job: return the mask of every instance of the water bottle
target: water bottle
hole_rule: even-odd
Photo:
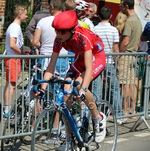
[[[87,106],[86,105],[83,116],[84,118],[88,118],[88,110],[89,110]]]
[[[78,128],[80,128],[82,125],[80,118],[77,114],[76,114],[72,115],[72,116]]]

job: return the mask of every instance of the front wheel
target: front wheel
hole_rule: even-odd
[[[56,116],[56,110],[54,109],[50,109],[48,110],[43,110],[41,114],[39,116],[36,121],[32,135],[31,147],[31,151],[45,150],[56,151],[58,150],[69,151],[70,141],[71,136],[70,136],[68,124],[64,115],[62,112],[57,113],[58,115]],[[56,119],[59,121],[58,124],[58,128],[54,128],[53,126]],[[61,131],[63,131],[65,135],[65,137],[61,137]],[[36,142],[37,135],[41,137],[37,139],[39,140],[37,141]]]

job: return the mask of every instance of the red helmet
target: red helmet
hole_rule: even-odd
[[[66,11],[62,12],[55,16],[55,17],[52,23],[52,27],[58,30],[62,30],[71,29],[75,27],[78,23],[78,18],[77,20],[76,12],[72,10],[68,10],[70,11]]]

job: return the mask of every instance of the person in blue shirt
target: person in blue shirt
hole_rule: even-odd
[[[142,33],[141,37],[141,41],[147,41],[148,43],[148,48],[147,52],[148,54],[148,58],[150,58],[150,22],[147,22]]]

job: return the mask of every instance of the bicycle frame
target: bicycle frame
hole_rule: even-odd
[[[90,142],[94,141],[94,137],[92,137],[93,135],[89,138],[91,139],[87,141],[89,142],[85,142],[84,141],[75,122],[71,114],[68,109],[63,97],[65,95],[72,94],[76,96],[78,96],[79,93],[78,92],[76,87],[79,83],[78,81],[70,80],[71,81],[67,80],[68,81],[64,80],[60,80],[59,78],[57,82],[57,78],[56,80],[52,81],[54,80],[36,80],[35,85],[34,87],[33,85],[34,92],[37,92],[37,85],[43,83],[59,83],[60,85],[59,91],[56,95],[58,99],[57,102],[58,105],[54,105],[57,109],[63,112],[74,134],[77,139],[79,144],[81,144],[81,146],[88,147],[89,147],[89,143],[92,143]],[[70,84],[71,86],[70,90],[69,91],[65,91],[64,88],[64,84]],[[82,123],[82,127],[83,126],[86,124]],[[74,83],[75,82],[77,83]],[[83,121],[84,123],[84,120]]]

